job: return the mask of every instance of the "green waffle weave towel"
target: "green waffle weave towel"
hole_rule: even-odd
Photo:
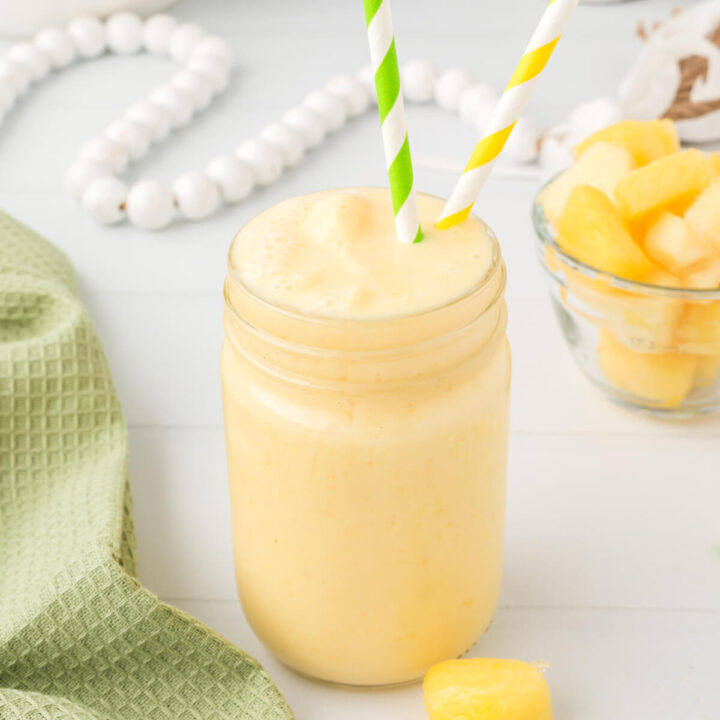
[[[80,300],[71,266],[58,250],[14,220],[0,213],[0,720],[155,720],[291,720],[292,714],[278,690],[258,663],[196,620],[160,602],[138,584],[127,465],[127,432],[106,360]]]

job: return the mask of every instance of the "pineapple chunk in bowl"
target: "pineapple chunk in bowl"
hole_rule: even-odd
[[[579,367],[612,401],[660,416],[682,418],[720,411],[720,180],[709,157],[696,150],[680,150],[669,121],[629,122],[602,131],[579,146],[575,164],[540,190],[533,208],[537,255],[548,277],[552,303],[564,336]]]

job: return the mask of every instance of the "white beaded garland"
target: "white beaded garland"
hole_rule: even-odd
[[[150,230],[159,230],[170,224],[174,218],[176,210],[172,192],[165,184],[158,180],[152,179],[145,179],[134,183],[129,190],[126,201],[126,210],[128,218],[131,222],[139,227]]]
[[[45,77],[50,72],[50,60],[48,56],[42,49],[30,42],[23,42],[12,46],[7,55],[9,60],[16,63],[27,70],[32,81],[37,81]]]
[[[169,118],[171,127],[176,128],[181,127],[187,124],[195,111],[194,103],[190,95],[170,85],[164,85],[154,90],[149,96],[150,103],[160,108],[166,112]]]
[[[214,58],[224,63],[229,66],[233,63],[234,54],[229,44],[221,38],[214,36],[202,38],[196,45],[193,46],[192,53],[193,58],[207,57]]]
[[[163,140],[170,133],[170,117],[167,111],[147,101],[134,103],[125,113],[125,118],[144,126],[150,131],[152,141],[157,142]]]
[[[125,204],[128,192],[127,183],[115,177],[101,177],[90,181],[82,195],[82,204],[85,211],[100,224],[109,225],[117,223],[124,218],[125,210]]]
[[[145,23],[143,28],[142,37],[143,46],[151,55],[162,56],[167,55],[169,51],[170,38],[178,24],[177,20],[168,14],[158,14],[149,18]]]
[[[168,50],[171,58],[177,62],[184,63],[190,56],[194,47],[206,36],[205,31],[197,24],[188,22],[179,24],[173,31],[170,37]]]
[[[186,66],[187,70],[200,75],[208,80],[214,93],[222,92],[226,88],[229,81],[229,66],[223,61],[215,57],[207,56],[201,56],[199,57],[192,57]]]
[[[106,130],[106,136],[115,141],[125,146],[128,150],[131,159],[136,159],[142,157],[148,150],[151,140],[151,130],[146,126],[128,119],[124,118],[111,123]]]
[[[186,70],[181,70],[173,76],[170,82],[171,86],[190,96],[192,99],[196,110],[201,110],[206,108],[210,103],[213,93],[212,87],[210,81],[205,77],[196,73]]]
[[[250,194],[255,184],[254,173],[251,166],[235,157],[228,155],[221,155],[213,159],[206,169],[206,173],[219,188],[223,201],[227,203],[235,203],[240,201]]]
[[[78,55],[82,58],[89,59],[97,57],[103,54],[107,48],[105,25],[99,18],[92,16],[81,16],[70,22],[67,27],[67,32],[74,44]]]
[[[434,88],[437,77],[437,73],[431,62],[421,59],[414,59],[405,63],[401,71],[401,82],[404,96],[409,102],[424,103],[432,101]]]
[[[260,136],[262,139],[274,146],[281,152],[283,163],[285,167],[291,167],[297,164],[301,159],[305,152],[305,144],[302,136],[300,132],[283,122],[276,122],[266,127],[261,131]]]
[[[77,161],[69,167],[65,174],[64,181],[64,188],[76,198],[81,198],[88,184],[93,180],[97,178],[112,175],[113,171],[110,166],[100,163],[82,159]]]
[[[314,111],[323,118],[328,132],[333,133],[343,126],[347,118],[347,113],[344,102],[336,95],[325,89],[320,89],[309,93],[303,101],[303,105],[309,109]]]
[[[345,106],[347,117],[354,118],[362,114],[368,109],[370,102],[369,94],[367,88],[356,78],[351,75],[336,75],[331,78],[327,84],[326,88],[341,99]]]
[[[463,93],[472,83],[472,78],[467,72],[459,68],[452,68],[441,73],[438,77],[434,89],[434,94],[435,100],[440,107],[446,110],[453,111],[457,111],[459,107],[460,99]]]
[[[86,160],[107,165],[114,174],[120,174],[126,169],[129,159],[129,151],[127,147],[105,136],[98,136],[87,142],[80,151],[80,158]]]
[[[468,87],[460,96],[458,111],[461,118],[464,122],[482,131],[487,125],[499,101],[499,95],[493,86],[486,83],[479,83]]]
[[[129,161],[143,157],[152,142],[162,141],[172,129],[188,123],[195,112],[204,109],[228,83],[233,57],[232,48],[221,38],[209,35],[194,23],[179,24],[170,15],[158,14],[143,21],[134,13],[122,12],[113,14],[105,23],[92,16],[78,17],[64,29],[50,27],[37,33],[32,43],[17,43],[0,61],[0,120],[33,81],[43,78],[52,68],[64,68],[76,59],[97,57],[107,49],[119,54],[131,54],[143,48],[153,55],[168,56],[184,65],[167,84],[154,90],[147,100],[133,104],[121,119],[109,124],[104,136],[94,138],[83,147],[76,162],[65,173],[65,187],[80,200],[85,211],[99,223],[114,224],[126,218],[138,227],[154,230],[168,226],[177,213],[189,220],[200,220],[215,212],[221,202],[236,203],[248,196],[255,186],[272,184],[285,168],[299,163],[305,152],[319,144],[328,133],[338,130],[347,120],[363,114],[376,99],[373,73],[368,65],[356,73],[332,76],[324,88],[309,93],[301,104],[289,110],[280,121],[269,124],[257,136],[243,142],[232,155],[216,156],[203,172],[182,173],[171,187],[157,180],[140,180],[129,187],[117,175],[123,173]],[[435,98],[440,107],[458,112],[465,121],[482,128],[496,104],[498,94],[488,85],[472,85],[471,76],[456,67],[439,75],[428,61],[414,60],[400,69],[405,99],[419,103]],[[505,154],[519,164],[533,161],[538,156],[538,128],[530,118],[521,117],[508,142]],[[588,116],[601,123],[616,113],[618,107],[596,101],[596,106],[579,107],[571,120],[578,126],[588,125]],[[542,145],[543,158],[568,152],[566,145],[547,137]]]
[[[198,172],[187,172],[178,177],[173,186],[173,191],[176,204],[181,215],[189,220],[198,220],[209,216],[216,210],[220,202],[220,192],[214,181],[205,174]]]
[[[121,55],[125,55],[137,53],[142,48],[142,41],[143,23],[140,17],[134,13],[126,12],[119,12],[111,15],[106,22],[106,26],[107,44],[110,50]]]
[[[283,159],[279,150],[258,136],[245,141],[235,149],[235,154],[238,159],[245,162],[252,168],[255,184],[261,186],[269,185],[279,177],[283,167]]]
[[[283,117],[282,121],[301,135],[306,148],[313,148],[320,144],[327,134],[327,125],[321,116],[317,113],[304,106],[298,106],[288,111]]]
[[[52,67],[57,68],[63,68],[69,65],[75,60],[77,52],[74,44],[67,32],[58,28],[48,28],[39,32],[34,39],[34,43],[49,57]]]

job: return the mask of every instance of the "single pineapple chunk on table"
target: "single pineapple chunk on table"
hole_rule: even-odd
[[[637,166],[632,155],[621,145],[608,142],[599,142],[591,147],[578,159],[576,163],[557,177],[539,193],[538,198],[547,218],[553,225],[557,225],[561,214],[573,189],[580,185],[592,186],[604,192],[609,198],[613,197],[614,190],[618,182]]]
[[[672,273],[679,273],[702,261],[710,259],[719,252],[715,247],[695,231],[692,226],[681,217],[671,212],[663,212],[651,226],[645,238],[644,248],[649,257],[664,269]]]
[[[627,120],[600,130],[588,137],[575,148],[575,158],[579,158],[593,146],[598,143],[610,142],[622,145],[634,158],[637,164],[641,166],[651,162],[661,157],[675,153],[680,149],[680,143],[674,123],[669,120],[642,121],[638,120]]]
[[[572,191],[558,222],[557,231],[557,242],[568,255],[600,271],[612,274],[626,279],[642,281],[647,275],[657,269],[630,234],[616,207],[602,191],[589,186],[578,186]]]
[[[697,363],[695,355],[676,352],[662,353],[646,353],[630,349],[616,338],[611,332],[601,331],[598,349],[598,362],[601,370],[611,385],[621,391],[642,399],[649,403],[659,407],[678,407],[691,388]]]
[[[540,668],[535,665],[515,660],[503,659],[470,658],[439,663],[429,670],[424,681],[425,704],[431,720],[552,720],[553,715],[549,688]]]
[[[685,214],[685,219],[690,228],[706,242],[714,247],[716,253],[720,254],[720,180],[715,180],[697,197]]]
[[[713,178],[713,171],[707,156],[699,150],[689,149],[656,160],[631,172],[616,185],[615,196],[619,210],[626,222],[637,223],[660,211],[683,212],[709,184]]]

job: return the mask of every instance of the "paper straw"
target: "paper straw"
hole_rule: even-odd
[[[389,0],[363,0],[369,41],[371,61],[378,102],[385,156],[387,165],[397,236],[400,241],[408,243],[418,242],[422,239],[407,129]]]
[[[578,4],[578,0],[551,0],[491,119],[488,127],[475,149],[436,224],[438,228],[444,229],[461,222],[467,218],[479,194],[491,171],[493,164],[505,145],[534,88],[537,79],[549,60],[570,17]]]

